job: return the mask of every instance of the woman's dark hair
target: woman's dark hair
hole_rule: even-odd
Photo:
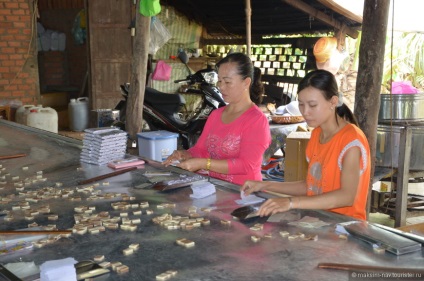
[[[237,63],[237,73],[244,79],[251,78],[252,82],[249,89],[250,93],[250,97],[253,102],[258,105],[262,102],[264,93],[264,87],[261,81],[261,70],[258,68],[253,66],[251,59],[246,55],[242,53],[231,53],[219,61],[216,66],[217,70],[222,64],[229,63]]]
[[[316,70],[308,73],[306,75],[298,84],[298,93],[304,89],[308,87],[312,87],[320,90],[326,100],[330,100],[334,96],[339,96],[338,86],[336,80],[334,76],[331,72],[324,70]],[[335,113],[349,122],[358,126],[357,119],[347,105],[343,103],[341,106],[336,107]]]

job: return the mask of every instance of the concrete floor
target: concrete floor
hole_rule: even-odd
[[[390,216],[386,214],[376,212],[378,213],[370,213],[369,216],[368,220],[371,222],[376,223],[387,226],[392,227],[394,227],[394,219],[390,218]]]
[[[368,221],[391,227],[394,227],[394,219],[389,217],[389,215],[382,213],[377,213],[379,212],[375,213],[371,213],[370,212]],[[424,223],[424,211],[422,216],[408,217],[406,220],[406,225],[412,225],[417,224]]]

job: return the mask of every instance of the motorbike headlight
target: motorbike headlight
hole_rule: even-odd
[[[202,75],[205,81],[210,84],[216,84],[218,80],[218,75],[215,71],[211,71],[209,72],[203,72]]]

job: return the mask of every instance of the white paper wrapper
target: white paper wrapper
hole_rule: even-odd
[[[212,183],[208,182],[201,182],[193,184],[192,185],[191,187],[193,191],[193,194],[190,195],[191,198],[197,199],[204,198],[211,195],[216,193],[216,189],[214,185]]]
[[[260,203],[264,201],[266,199],[257,196],[253,194],[248,195],[246,196],[242,190],[240,193],[240,195],[241,199],[237,200],[235,200],[236,203],[240,205],[250,205]]]

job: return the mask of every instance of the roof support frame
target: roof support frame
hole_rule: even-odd
[[[281,1],[290,5],[294,7],[325,23],[339,30],[342,30],[346,32],[346,34],[355,39],[358,37],[358,31],[354,30],[347,26],[323,13],[320,11],[301,1],[295,0],[281,0]]]

